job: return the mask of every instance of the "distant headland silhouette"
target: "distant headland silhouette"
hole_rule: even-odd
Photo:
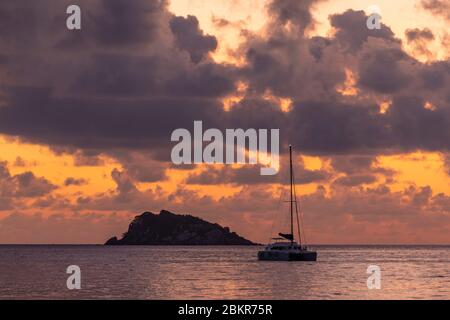
[[[233,232],[227,227],[223,227],[218,224],[211,223],[196,217],[189,215],[178,215],[162,209],[159,215],[150,212],[146,212],[136,217],[130,224],[127,232],[123,234],[122,238],[113,237],[106,242],[105,245],[256,245],[256,243],[246,239]]]

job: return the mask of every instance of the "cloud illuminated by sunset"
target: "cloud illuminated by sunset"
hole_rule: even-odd
[[[0,24],[0,243],[101,243],[112,235],[121,233],[132,217],[145,211],[169,210],[180,213],[188,213],[222,224],[255,241],[263,242],[270,237],[270,225],[279,212],[278,201],[287,184],[286,149],[292,143],[296,151],[295,166],[306,230],[311,243],[450,243],[450,107],[449,16],[442,11],[446,1],[377,0],[382,14],[382,29],[369,31],[366,26],[367,9],[374,1],[352,0],[214,0],[138,0],[124,4],[119,1],[92,1],[83,5],[83,30],[69,33],[64,27],[65,9],[70,1],[39,0],[1,3],[0,11],[6,13]],[[195,120],[201,120],[208,128],[281,128],[281,173],[274,177],[260,177],[258,167],[217,165],[175,166],[170,162],[170,133],[177,128],[190,128]],[[12,14],[17,10],[23,11],[22,23]]]

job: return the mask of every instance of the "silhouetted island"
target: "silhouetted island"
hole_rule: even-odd
[[[128,230],[120,240],[115,237],[108,240],[104,245],[255,245],[255,243],[240,236],[233,232],[227,227],[223,227],[218,224],[214,224],[190,215],[178,215],[162,209],[159,215],[148,212],[136,217],[130,224]]]

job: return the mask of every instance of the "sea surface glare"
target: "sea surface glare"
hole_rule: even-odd
[[[7,299],[450,299],[450,246],[314,246],[318,253],[318,262],[276,262],[258,261],[256,257],[260,247],[161,247],[142,246],[132,247],[86,246],[37,246],[1,245],[0,250],[0,299]],[[65,271],[69,265],[78,265],[81,270],[81,290],[68,290],[66,283],[69,276]],[[367,268],[372,265],[379,266],[381,270],[381,289],[368,290],[367,281],[368,277]]]

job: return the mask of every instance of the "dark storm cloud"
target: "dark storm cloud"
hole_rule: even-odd
[[[57,187],[46,179],[42,177],[37,177],[31,172],[26,172],[24,173],[13,176],[11,181],[16,185],[16,189],[15,196],[18,197],[37,197],[48,194]]]
[[[408,56],[398,47],[393,47],[383,48],[371,47],[367,50],[365,50],[360,61],[359,70],[359,85],[383,94],[393,94],[407,87],[411,80],[408,71],[403,68],[402,62],[408,62]]]
[[[275,176],[260,176],[260,166],[244,166],[240,168],[234,169],[227,166],[219,168],[210,167],[199,173],[190,174],[186,180],[186,184],[209,185],[232,184],[240,185],[267,184],[289,184],[289,178],[287,162],[283,160],[281,166],[280,173]],[[295,176],[295,182],[298,184],[304,184],[315,183],[325,181],[329,178],[331,174],[324,170],[310,170],[305,168],[302,162],[296,162],[294,166]]]
[[[170,147],[170,134],[176,128],[191,128],[194,120],[201,120],[215,128],[223,114],[221,104],[217,99],[232,92],[234,88],[234,69],[205,60],[212,47],[207,44],[214,38],[204,34],[193,17],[186,20],[179,20],[167,11],[167,1],[109,1],[92,1],[82,6],[82,30],[70,32],[65,27],[65,2],[44,1],[39,3],[0,3],[1,12],[10,17],[18,8],[27,7],[30,15],[43,22],[39,27],[26,33],[30,25],[16,23],[15,19],[3,20],[3,30],[11,30],[14,36],[0,32],[7,39],[0,43],[0,49],[13,48],[6,53],[6,64],[0,66],[0,70],[9,75],[2,84],[3,96],[0,125],[0,132],[20,137],[26,141],[48,144],[55,150],[63,150],[78,155],[91,153],[89,159],[83,156],[81,160],[92,160],[103,152],[114,154],[114,148],[137,149],[151,148],[156,154],[161,146],[167,151]],[[195,56],[196,64],[191,61],[192,48],[182,47],[194,39],[204,43],[200,56]],[[6,40],[27,43],[28,47],[11,46]],[[30,34],[36,39],[46,39],[38,43],[27,39]],[[190,30],[180,30],[180,24],[190,26]],[[83,165],[91,165],[93,161],[77,161]],[[169,21],[174,21],[175,34],[171,30]],[[153,179],[147,173],[141,178],[146,180]],[[72,41],[72,35],[78,35],[80,41]],[[42,16],[46,8],[48,17]],[[187,42],[182,37],[188,37]]]
[[[390,133],[390,129],[387,124],[385,116],[378,113],[378,109],[376,105],[369,106],[345,104],[331,101],[327,102],[307,102],[295,104],[291,115],[293,120],[292,127],[292,139],[294,139],[294,145],[298,146],[301,150],[308,150],[313,153],[328,153],[353,152],[358,150],[371,149],[378,149],[393,144]]]
[[[376,161],[376,157],[372,156],[340,156],[332,158],[332,164],[333,168],[341,172],[349,174],[360,171],[365,171],[370,169],[375,161]]]
[[[269,8],[270,12],[276,16],[277,20],[283,24],[290,22],[299,26],[303,30],[313,22],[313,19],[310,10],[312,4],[318,2],[317,0],[305,0],[301,1],[291,0],[274,0],[270,3]]]
[[[62,98],[53,97],[49,90],[33,88],[15,88],[10,99],[10,105],[0,109],[0,127],[9,134],[20,136],[35,142],[72,146],[85,149],[94,149],[105,150],[111,148],[123,148],[134,149],[154,147],[166,147],[170,142],[170,136],[172,131],[178,128],[192,128],[194,120],[202,119],[210,126],[217,127],[219,122],[217,116],[221,114],[221,105],[213,101],[202,99],[160,98],[141,100]]]
[[[64,184],[66,186],[79,186],[84,185],[88,183],[88,181],[84,179],[80,179],[72,177],[69,177],[65,179]]]
[[[156,93],[163,90],[164,83],[161,83],[161,77],[164,77],[167,70],[167,62],[164,57],[158,56],[149,57],[147,56],[131,56],[128,54],[100,54],[93,55],[85,69],[81,74],[75,86],[75,89],[86,93],[107,96],[132,96]]]
[[[285,116],[288,120],[282,128],[289,128],[285,136],[303,151],[314,153],[343,153],[374,150],[432,150],[449,149],[449,119],[450,115],[449,94],[445,87],[449,82],[449,74],[448,62],[439,62],[424,64],[413,58],[403,51],[400,40],[395,38],[393,32],[384,24],[380,30],[369,30],[365,25],[367,18],[363,11],[349,11],[329,17],[336,32],[333,38],[314,37],[310,39],[296,33],[286,35],[286,31],[274,23],[267,36],[262,39],[257,36],[251,36],[248,42],[247,53],[249,64],[244,70],[244,74],[249,80],[251,89],[263,94],[267,89],[278,95],[295,99],[292,111]],[[353,98],[345,98],[336,93],[336,86],[343,82],[345,66],[355,73],[360,94]],[[392,109],[385,114],[380,113],[378,104],[372,100],[359,97],[371,93],[384,99],[388,95],[393,101]],[[425,103],[432,101],[438,107],[433,111],[425,108]],[[275,14],[280,21],[281,26],[284,20]],[[406,99],[410,105],[404,105]]]
[[[302,31],[314,24],[310,11],[315,1],[273,0],[268,8],[270,20],[265,34],[246,34],[246,40],[241,46],[248,63],[241,68],[214,63],[207,55],[217,47],[217,40],[202,31],[195,17],[176,17],[168,11],[166,1],[110,1],[92,1],[83,6],[82,31],[71,32],[65,29],[65,2],[43,1],[38,3],[22,2],[4,2],[0,3],[1,23],[0,49],[4,57],[0,70],[5,76],[1,89],[0,132],[75,154],[90,153],[89,159],[96,159],[103,153],[116,157],[127,164],[126,171],[134,180],[151,181],[164,177],[165,166],[138,158],[126,159],[119,155],[128,150],[135,150],[161,161],[168,161],[171,147],[170,134],[176,128],[192,129],[193,120],[203,120],[205,128],[280,128],[283,147],[292,142],[300,152],[315,154],[370,153],[397,150],[449,150],[450,120],[449,66],[447,61],[423,64],[406,54],[390,29],[384,25],[381,30],[367,30],[365,12],[351,10],[329,17],[336,32],[334,36],[307,38]],[[225,113],[220,99],[234,93],[237,80],[245,81],[249,86],[243,100]],[[335,89],[345,81],[347,68],[355,73],[360,94],[353,97],[344,97]],[[293,100],[291,112],[281,112],[276,105],[261,98],[267,92]],[[11,13],[21,8],[28,8],[24,13],[31,24],[18,23]],[[379,113],[379,99],[392,98],[392,107],[384,114]],[[428,101],[436,107],[434,111],[423,107]],[[35,20],[44,21],[32,28]]]
[[[41,64],[47,63],[51,66],[57,65],[66,71],[68,63],[73,67],[72,71],[76,71],[81,67],[82,71],[92,65],[87,65],[87,59],[97,56],[106,58],[110,55],[115,56],[155,58],[156,67],[161,62],[166,69],[162,74],[167,78],[171,76],[176,77],[177,70],[184,72],[189,66],[189,52],[184,48],[180,48],[175,44],[181,40],[182,35],[172,33],[169,24],[171,20],[176,18],[167,9],[167,1],[156,0],[152,1],[141,0],[129,1],[116,0],[92,1],[85,3],[82,7],[82,30],[68,31],[65,25],[66,16],[65,11],[70,1],[61,1],[57,2],[44,0],[34,4],[20,0],[14,3],[2,3],[0,9],[9,19],[2,19],[2,29],[0,44],[5,48],[9,48],[10,58],[21,58],[20,62],[22,69],[26,67],[24,60],[34,58]],[[186,34],[192,40],[197,37],[203,40],[211,39],[209,35],[204,35],[202,30],[197,28]],[[23,14],[23,20],[29,23],[20,23],[14,12],[19,12],[23,8],[27,8]],[[13,46],[7,41],[1,41],[3,38],[12,40],[25,47]],[[122,72],[138,72],[130,62],[130,70],[118,69]],[[160,79],[161,73],[155,74],[150,70],[144,68],[156,79]],[[44,53],[54,58],[50,61],[45,61]],[[137,84],[140,77],[139,73],[132,83]],[[69,76],[53,73],[53,77]],[[78,73],[71,73],[69,78],[74,78]],[[201,57],[206,57],[206,50]],[[114,64],[122,61],[113,61]],[[62,49],[61,43],[65,44]],[[20,72],[25,73],[27,69]]]
[[[350,176],[372,175],[379,174],[389,178],[396,174],[394,170],[381,167],[377,159],[376,155],[338,155],[331,158],[331,164],[334,169],[339,173],[344,173]]]
[[[315,38],[311,40],[304,35],[304,29],[313,25],[313,20],[310,13],[311,7],[319,1],[303,1],[281,0],[271,2],[268,12],[270,16],[268,24],[266,28],[267,34],[261,35],[248,33],[246,42],[240,50],[246,55],[247,63],[242,70],[242,75],[249,81],[249,89],[252,93],[263,94],[268,90],[278,96],[306,100],[314,99],[321,95],[324,99],[336,97],[334,87],[345,80],[345,70],[338,56],[330,56],[336,51],[325,38]]]
[[[229,125],[229,128],[252,128],[261,129],[259,128],[273,129],[280,128],[280,134],[283,135],[283,131],[287,128],[283,128],[288,121],[288,115],[284,113],[280,110],[279,106],[272,102],[267,101],[258,97],[246,97],[238,103],[234,105],[229,112],[224,115],[225,126]]]
[[[438,151],[450,149],[450,109],[440,108],[434,111],[424,108],[425,102],[422,97],[407,96],[403,96],[394,99],[392,107],[389,110],[389,117],[393,134],[397,139],[396,143],[406,149],[412,149],[416,148],[426,150]]]
[[[332,98],[336,96],[334,89],[337,85],[345,80],[345,69],[327,56],[325,57],[324,51],[330,50],[330,47],[310,47],[308,42],[304,39],[294,39],[282,34],[277,34],[271,39],[261,41],[261,39],[253,39],[250,43],[249,47],[246,52],[246,56],[248,63],[242,70],[242,74],[249,82],[250,90],[262,95],[269,90],[277,96],[307,99],[316,99],[320,96],[324,98]]]
[[[26,50],[27,47],[37,45],[37,30],[40,29],[38,16],[39,8],[36,6],[30,6],[28,1],[17,0],[19,1],[3,1],[0,6],[0,45],[3,50],[7,52],[12,49]]]
[[[450,63],[447,61],[437,61],[439,62],[434,62],[423,66],[419,72],[419,76],[425,89],[436,90],[443,89],[449,81],[450,71]]]
[[[421,29],[416,28],[414,29],[407,29],[405,33],[408,41],[413,41],[421,39],[429,40],[433,40],[435,38],[434,35],[431,30],[427,29],[429,28]]]
[[[217,48],[217,39],[213,36],[203,35],[203,31],[199,28],[199,23],[197,17],[188,15],[187,18],[181,17],[173,17],[170,23],[170,27],[175,37],[177,46],[180,48],[189,52],[192,62],[197,63],[201,61],[208,52],[213,51]]]
[[[7,199],[33,198],[43,196],[48,194],[57,188],[56,186],[46,179],[42,177],[36,177],[33,173],[28,171],[20,174],[13,175],[10,173],[6,162],[0,162],[0,201]],[[7,203],[11,201],[8,199]]]
[[[94,55],[84,71],[79,77],[74,87],[75,90],[94,95],[113,96],[157,96],[194,97],[219,97],[230,93],[235,88],[231,79],[232,70],[215,64],[207,63],[191,68],[174,65],[174,61],[162,56],[137,56],[110,54]]]
[[[323,37],[317,36],[310,38],[309,49],[311,54],[316,60],[320,60],[322,58],[324,50],[331,44],[331,40],[328,39]]]
[[[13,166],[18,167],[24,167],[22,168],[35,166],[39,163],[36,161],[30,161],[26,160],[23,158],[19,156],[18,155],[13,163]]]
[[[375,176],[371,175],[350,175],[352,176],[343,177],[339,178],[333,182],[335,183],[346,186],[350,187],[354,186],[358,186],[362,184],[370,184],[374,183],[378,180]]]
[[[208,97],[212,98],[217,97],[222,97],[233,92],[234,84],[232,80],[234,71],[230,68],[212,63],[206,63],[199,66],[192,72],[185,72],[181,74],[175,79],[169,80],[167,91],[172,94],[184,97],[194,96],[201,97]]]
[[[450,3],[446,0],[422,0],[421,3],[423,8],[427,9],[428,10],[434,14],[434,15],[441,16],[450,21]]]
[[[120,162],[127,175],[133,180],[139,182],[152,182],[163,181],[167,179],[166,172],[169,166],[166,159],[159,161],[152,152],[139,152],[127,150],[122,150],[120,151],[116,151],[111,155]]]
[[[52,32],[56,41],[52,44],[55,48],[66,52],[75,51],[78,55],[87,49],[100,48],[107,50],[120,51],[125,48],[136,50],[140,50],[155,42],[164,42],[164,23],[171,17],[166,8],[167,0],[134,0],[130,1],[114,0],[95,0],[79,4],[82,11],[82,31],[67,32],[64,27],[66,18],[65,9],[74,2],[66,0],[56,2],[51,0],[45,6],[54,15]]]
[[[136,43],[145,43],[154,40],[155,33],[158,32],[161,16],[164,12],[167,4],[167,0],[151,0],[153,1],[141,0],[126,1],[118,0],[101,0],[102,9],[101,14],[95,17],[95,29],[94,36],[99,43],[107,45],[120,46],[125,46]]]
[[[99,157],[97,152],[79,151],[78,151],[73,154],[74,160],[74,165],[77,166],[100,166],[104,165],[104,161]]]
[[[432,191],[431,187],[427,186],[426,187],[422,187],[418,190],[412,189],[414,193],[412,199],[413,204],[417,206],[423,206],[429,203],[433,195],[433,191]]]
[[[364,11],[347,10],[347,11],[341,14],[335,14],[330,17],[330,23],[336,30],[335,39],[347,52],[354,53],[361,48],[364,43],[371,37],[378,38],[394,42],[399,42],[399,40],[395,39],[394,34],[388,26],[382,24],[380,29],[371,30],[366,27],[367,17]]]
[[[433,57],[433,53],[429,49],[430,42],[434,41],[435,37],[431,30],[427,28],[423,29],[414,28],[416,29],[410,29],[406,30],[405,34],[409,45],[412,49],[414,54],[417,56],[424,56],[431,60]]]

